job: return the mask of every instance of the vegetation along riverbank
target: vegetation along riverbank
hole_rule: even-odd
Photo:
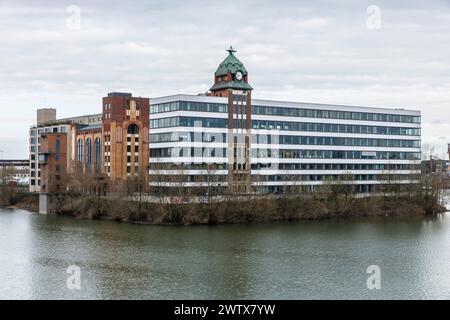
[[[195,198],[198,200],[185,203],[181,201],[173,201],[173,196],[153,194],[150,202],[148,194],[136,193],[135,190],[128,193],[107,194],[84,190],[79,190],[51,196],[50,213],[71,216],[82,219],[106,219],[124,222],[150,224],[199,224],[248,223],[324,219],[338,217],[417,216],[435,215],[446,211],[443,201],[443,190],[431,184],[412,186],[408,188],[389,188],[379,193],[363,196],[356,194],[352,186],[340,184],[328,184],[314,192],[305,194],[295,193],[280,195],[250,195],[242,196],[212,195]],[[20,190],[3,187],[0,190],[0,206],[9,206],[37,212],[38,208],[38,196]]]

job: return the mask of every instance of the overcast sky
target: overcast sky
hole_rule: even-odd
[[[416,109],[423,112],[423,142],[440,144],[436,153],[443,154],[450,137],[450,1],[313,1],[224,0],[136,1],[0,1],[0,122],[1,126],[0,149],[5,151],[5,158],[28,158],[28,127],[35,122],[35,109],[43,106],[57,108],[58,117],[63,117],[101,112],[101,98],[110,91],[126,91],[138,96],[154,97],[179,93],[197,94],[210,88],[214,71],[226,55],[225,49],[232,44],[250,74],[250,81],[256,98]],[[79,25],[76,14],[69,5],[77,5],[81,10]],[[376,5],[380,10],[380,20],[376,12],[369,5]]]

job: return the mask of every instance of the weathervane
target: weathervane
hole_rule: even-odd
[[[227,51],[231,54],[235,53],[236,51],[236,49],[235,51],[231,45],[230,47]]]

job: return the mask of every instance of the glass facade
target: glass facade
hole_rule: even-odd
[[[308,123],[296,122],[280,121],[258,120],[252,120],[252,129],[273,129],[289,131],[321,132],[340,133],[367,134],[392,135],[421,136],[421,130],[417,128],[408,128],[385,126],[374,126],[358,125],[340,124],[336,123],[332,124],[328,123]]]
[[[385,113],[352,112],[348,111],[328,110],[295,108],[283,107],[259,106],[252,106],[252,114],[259,115],[285,116],[290,117],[320,118],[327,119],[349,120],[366,121],[394,122],[403,123],[421,123],[421,116],[400,115]],[[320,108],[320,106],[316,106],[316,108]],[[311,107],[315,107],[313,104]]]
[[[255,100],[251,110],[251,158],[252,180],[262,192],[277,192],[297,184],[317,185],[329,179],[350,174],[360,192],[371,192],[386,173],[395,174],[397,179],[407,184],[415,180],[420,169],[421,149],[421,118],[418,112],[402,110],[348,107],[344,106],[286,103],[264,101],[264,103]],[[185,169],[192,170],[200,175],[202,164],[211,161],[222,169],[221,175],[225,180],[228,174],[228,105],[219,103],[211,103],[211,97],[192,97],[192,101],[185,101],[184,96],[174,96],[175,101],[164,103],[155,103],[151,106],[150,143],[150,160],[163,159],[161,164],[174,164],[182,158],[183,163],[187,162]],[[201,147],[197,143],[221,143],[212,148],[205,144]],[[263,174],[264,170],[273,170],[273,167],[280,171],[269,174]],[[196,127],[209,128],[200,132]],[[182,114],[169,113],[184,110]],[[294,174],[285,174],[290,170]],[[244,116],[240,121],[247,121]],[[157,134],[152,129],[159,129]],[[151,162],[150,175],[153,166]]]
[[[217,118],[183,117],[171,117],[167,118],[156,119],[150,120],[150,129],[166,128],[175,127],[192,127],[196,126],[206,128],[227,128],[228,120],[226,119]]]
[[[272,150],[272,149],[259,149],[254,148],[252,151],[252,158],[257,158],[264,159],[268,158],[293,159],[357,159],[390,160],[420,160],[421,152],[398,152],[378,151],[366,156],[363,151],[320,150],[283,149]],[[225,148],[207,148],[185,147],[171,147],[167,148],[151,148],[151,157],[157,158],[164,157],[192,157],[199,155],[211,154],[214,149],[218,150],[222,149],[221,151],[224,157],[227,157],[227,151]]]
[[[261,106],[256,105],[252,106],[252,114],[257,115],[267,115],[292,117],[315,118],[346,120],[369,121],[389,122],[408,123],[421,123],[421,116],[403,115],[384,113],[356,112],[333,110],[326,110],[320,109],[320,105],[309,104],[309,108],[293,107]],[[153,114],[177,111],[191,111],[227,113],[228,106],[225,104],[199,102],[179,101],[174,101],[166,103],[152,105],[150,113]],[[338,109],[344,106],[329,106]]]
[[[421,142],[420,140],[409,140],[387,139],[356,138],[330,137],[322,137],[294,136],[279,136],[279,144],[285,144],[289,145],[293,144],[304,145],[349,146],[365,147],[375,147],[398,148],[420,148]]]
[[[181,111],[190,111],[205,112],[209,112],[226,113],[228,110],[228,105],[224,104],[210,103],[197,102],[181,101],[175,101],[173,102],[151,105],[150,109],[150,113],[153,114],[168,112]]]

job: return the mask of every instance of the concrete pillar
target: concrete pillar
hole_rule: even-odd
[[[40,193],[39,196],[39,213],[42,214],[48,214],[48,194],[46,193]]]

